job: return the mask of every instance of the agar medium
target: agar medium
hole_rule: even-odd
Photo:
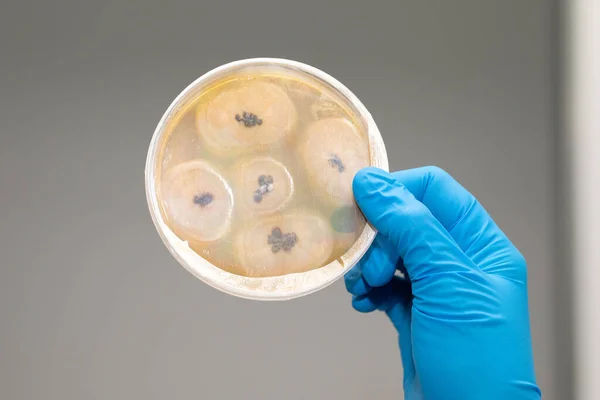
[[[333,77],[314,67],[295,61],[271,58],[255,58],[228,63],[204,74],[181,92],[167,109],[155,130],[148,151],[145,174],[146,194],[151,217],[162,241],[176,260],[201,281],[227,294],[253,300],[287,300],[307,295],[330,285],[352,268],[364,254],[374,239],[375,232],[362,215],[353,198],[352,183],[354,176],[362,167],[374,166],[388,171],[388,159],[380,132],[367,109],[351,91]]]

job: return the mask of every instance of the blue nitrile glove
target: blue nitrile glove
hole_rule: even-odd
[[[360,312],[385,311],[398,331],[404,374],[405,399],[414,400],[506,400],[541,399],[541,392],[536,384],[530,330],[525,260],[476,199],[450,176],[435,166],[391,173],[370,167],[359,171],[354,180],[353,187],[356,201],[366,217],[378,232],[374,243],[356,267],[345,276],[346,287],[353,295],[353,307]],[[409,281],[397,276],[397,270],[405,272]]]

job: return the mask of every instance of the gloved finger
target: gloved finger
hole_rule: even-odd
[[[363,296],[355,296],[353,303],[354,308],[362,312],[371,312],[377,310],[383,310],[391,321],[398,333],[398,337],[404,376],[403,384],[406,395],[415,395],[418,393],[412,393],[416,387],[416,370],[413,357],[412,336],[411,321],[412,297],[410,283],[402,278],[394,277],[386,286],[374,288],[371,293]]]
[[[460,184],[448,173],[437,167],[429,166],[407,170],[394,172],[392,176],[400,182],[421,202],[429,209],[434,216],[450,234],[460,247],[483,271],[491,273],[499,267],[504,270],[506,265],[513,265],[517,268],[524,264],[521,260],[522,256],[475,197]],[[509,259],[502,260],[494,259],[491,263],[488,254],[502,254]]]
[[[408,275],[401,259],[399,259],[395,251],[383,236],[377,235],[374,241],[365,254],[360,260],[358,264],[345,274],[344,278],[346,290],[350,293],[357,296],[367,294],[374,287],[378,287],[383,286],[391,281],[394,276],[408,281]]]
[[[383,311],[388,311],[396,304],[400,302],[408,302],[411,296],[410,284],[406,281],[398,278],[394,278],[385,286],[373,288],[367,295],[353,296],[352,305],[358,312],[367,313],[378,310]]]
[[[377,310],[385,311],[398,333],[401,356],[404,374],[404,387],[406,395],[415,388],[416,374],[416,370],[413,358],[411,324],[411,308],[412,308],[410,283],[405,279],[394,277],[386,286],[374,288],[369,294],[362,296],[355,296],[353,303],[354,308],[359,311],[365,313]]]
[[[416,371],[413,355],[412,336],[412,320],[411,316],[412,306],[411,301],[400,301],[391,307],[386,313],[396,329],[398,333],[399,344],[404,375],[403,384],[406,398],[411,398],[417,393],[409,393],[415,389]]]
[[[413,289],[417,296],[418,284],[430,277],[444,273],[481,272],[472,261],[460,248],[442,225],[423,204],[416,199],[404,186],[389,173],[374,167],[369,167],[357,172],[353,182],[353,187],[355,198],[364,215],[377,230],[392,244],[403,261],[409,276],[413,284]]]
[[[370,248],[363,258],[353,268],[344,275],[344,280],[346,289],[349,293],[357,296],[367,294],[371,289],[370,285],[366,282],[362,275],[362,271],[363,259],[368,255]]]
[[[372,287],[380,287],[389,283],[395,275],[399,257],[392,245],[381,235],[377,235],[373,243],[361,261],[362,270],[362,274],[367,283]]]

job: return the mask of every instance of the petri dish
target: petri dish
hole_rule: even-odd
[[[160,119],[149,145],[145,173],[146,196],[152,220],[163,243],[178,262],[201,281],[227,294],[254,300],[288,300],[307,295],[331,285],[355,265],[370,246],[376,233],[363,216],[353,198],[352,181],[357,171],[368,166],[389,170],[385,146],[377,126],[368,110],[348,88],[327,73],[301,62],[275,58],[254,58],[230,62],[209,71],[193,82],[176,97]]]

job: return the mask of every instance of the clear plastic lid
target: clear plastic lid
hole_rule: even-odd
[[[146,169],[147,194],[152,217],[165,244],[182,265],[208,284],[230,294],[253,299],[287,299],[301,296],[325,287],[340,277],[358,261],[374,238],[374,232],[366,222],[353,198],[352,179],[359,169],[371,165],[388,170],[387,158],[381,136],[369,113],[350,91],[327,74],[301,63],[277,59],[252,59],[226,64],[204,75],[182,92],[167,111],[156,129],[149,151]]]

